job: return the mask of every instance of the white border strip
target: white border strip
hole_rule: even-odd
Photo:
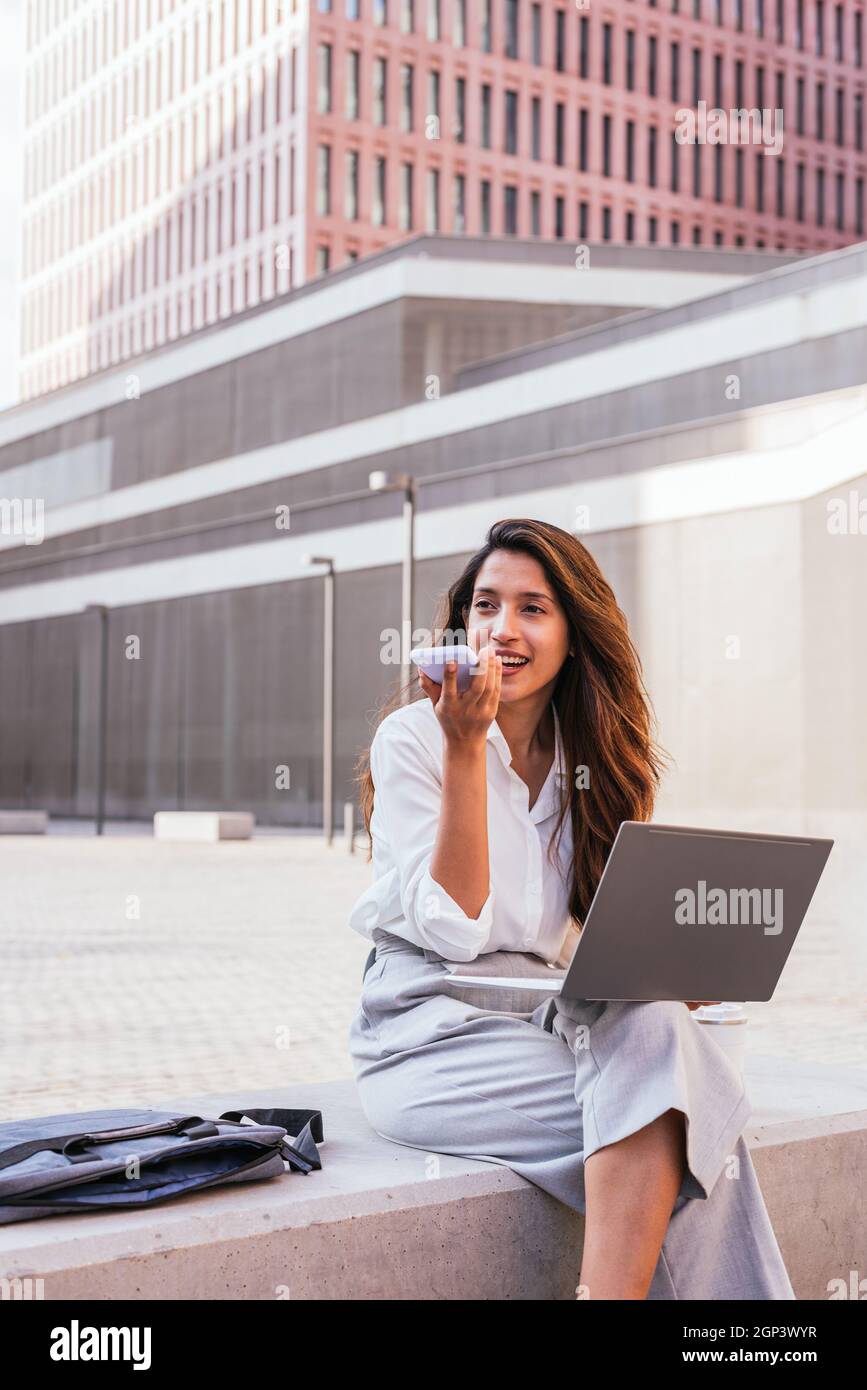
[[[867,409],[818,435],[787,448],[721,456],[712,460],[662,466],[632,475],[618,475],[583,483],[516,494],[421,513],[417,520],[416,556],[421,560],[471,552],[482,543],[486,530],[494,521],[507,516],[532,516],[573,531],[577,506],[587,507],[589,521],[576,534],[601,533],[802,500],[864,475],[867,456]],[[332,555],[338,574],[400,564],[403,551],[403,522],[393,518],[264,542],[0,590],[0,625],[73,613],[94,602],[118,607],[312,577],[317,571],[302,563],[305,554],[315,552]]]

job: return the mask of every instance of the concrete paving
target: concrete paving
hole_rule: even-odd
[[[351,904],[371,879],[362,838],[353,857],[339,838],[329,850],[316,835],[257,833],[250,842],[183,844],[156,842],[146,827],[112,827],[98,840],[89,825],[52,827],[49,835],[0,839],[0,1007],[4,1023],[0,1039],[0,1118],[107,1106],[156,1105],[180,1095],[231,1092],[235,1096],[352,1077],[345,1036],[357,1002],[368,944],[345,924]],[[867,1069],[867,966],[848,935],[822,914],[809,921],[787,965],[774,1002],[749,1005],[748,1054]]]

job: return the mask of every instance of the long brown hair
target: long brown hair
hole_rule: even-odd
[[[583,923],[619,826],[623,820],[650,820],[667,753],[656,744],[651,733],[652,707],[644,684],[640,659],[629,634],[626,619],[591,553],[572,533],[535,519],[507,519],[492,524],[483,547],[475,553],[438,604],[433,633],[465,631],[477,574],[488,556],[497,549],[524,552],[539,561],[565,613],[575,654],[564,660],[552,698],[559,717],[567,775],[563,780],[559,813],[549,847],[551,856],[567,815],[571,815],[574,848],[570,905],[571,918]],[[368,861],[372,854],[371,821],[374,797],[368,747],[355,766],[361,809],[369,841]],[[404,700],[429,699],[413,677],[410,687],[402,687],[378,710],[377,725]],[[587,768],[580,787],[568,769]]]

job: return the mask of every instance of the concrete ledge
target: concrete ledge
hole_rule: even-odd
[[[170,1099],[171,1107],[207,1114],[245,1104],[315,1106],[324,1112],[323,1170],[194,1195],[150,1210],[56,1217],[0,1226],[0,1277],[44,1279],[44,1299],[473,1300],[575,1299],[584,1219],[506,1168],[392,1144],[373,1134],[361,1112],[353,1080],[273,1090]],[[746,1081],[755,1112],[744,1132],[798,1299],[828,1299],[830,1280],[849,1281],[851,1270],[867,1271],[867,1210],[863,1201],[863,1176],[867,1163],[867,1073],[749,1055]]]
[[[221,840],[235,840],[251,838],[255,823],[253,814],[242,812],[162,812],[154,814],[154,837],[159,840],[176,841],[215,842]]]
[[[45,811],[37,810],[0,810],[0,834],[46,834],[48,825],[48,815]]]

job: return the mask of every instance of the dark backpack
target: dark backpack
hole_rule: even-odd
[[[305,1174],[322,1166],[316,1142],[324,1142],[321,1111],[306,1109],[255,1109],[225,1112],[216,1119],[165,1111],[122,1109],[61,1114],[0,1123],[0,1224],[77,1211],[141,1208],[211,1186],[280,1176],[287,1169]]]

